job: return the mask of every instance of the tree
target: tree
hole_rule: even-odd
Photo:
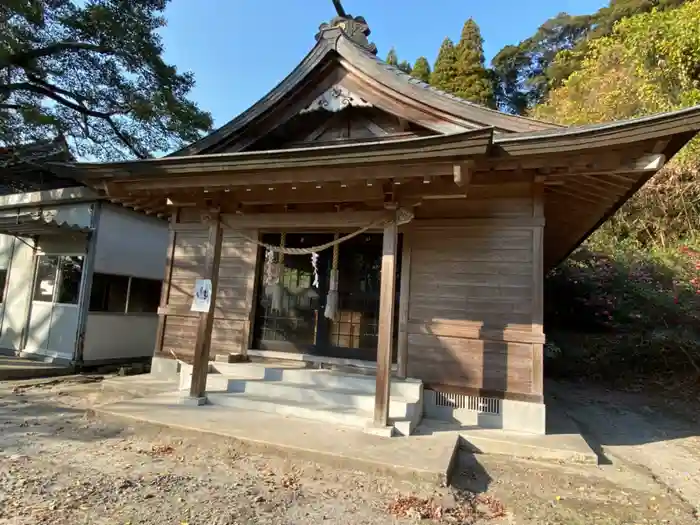
[[[385,60],[386,63],[393,66],[397,66],[399,62],[398,61],[398,56],[396,51],[394,47],[392,47],[389,51]]]
[[[431,71],[429,63],[427,58],[420,56],[416,61],[411,71],[411,75],[416,78],[423,81],[423,82],[430,83]]]
[[[457,60],[455,48],[453,41],[449,38],[445,38],[442,43],[436,60],[433,69],[431,76],[431,84],[437,88],[445,91],[452,92],[455,86],[455,81],[457,74]]]
[[[700,104],[700,32],[700,0],[692,0],[678,9],[645,13],[620,20],[611,35],[590,41],[585,50],[568,52],[581,66],[558,88],[551,90],[548,100],[533,111],[535,117],[567,124],[584,124],[629,118],[688,107]],[[624,240],[643,247],[659,243],[664,246],[683,240],[698,239],[700,224],[700,139],[693,139],[661,173],[648,183],[604,226],[599,235],[606,235],[617,242]]]
[[[470,18],[464,25],[459,42],[455,49],[456,59],[456,76],[452,92],[463,99],[487,106],[493,106],[494,100],[493,84],[490,73],[484,66],[483,40],[478,26],[474,20]]]
[[[108,160],[135,157],[146,158],[157,152],[164,152],[196,140],[212,128],[212,118],[188,98],[194,85],[192,73],[181,73],[162,59],[163,45],[157,31],[166,24],[162,15],[168,0],[10,0],[0,4],[0,120],[0,145],[11,147],[36,141],[48,141],[64,136],[78,157]]]
[[[516,46],[510,45],[503,48],[493,59],[491,65],[495,77],[497,105],[500,109],[514,113],[523,113],[546,99],[549,90],[560,86],[580,65],[577,57],[582,56],[577,52],[584,52],[588,42],[610,34],[618,21],[628,17],[649,12],[655,8],[661,11],[676,8],[688,0],[610,0],[609,5],[590,15],[573,16],[566,13],[561,13],[547,21],[529,38],[521,42]],[[566,54],[561,51],[576,51],[576,54]]]
[[[385,62],[390,65],[396,67],[400,70],[410,75],[411,69],[411,64],[407,61],[403,61],[399,62],[398,56],[396,52],[395,48],[392,47],[387,55]]]
[[[405,73],[410,75],[412,70],[412,67],[409,61],[403,60],[397,65],[398,69]]]

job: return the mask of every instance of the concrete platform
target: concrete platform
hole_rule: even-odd
[[[153,396],[173,391],[177,389],[177,379],[162,379],[156,376],[149,374],[139,374],[130,376],[117,376],[105,377],[101,383],[102,391],[122,394],[126,397],[132,398]]]
[[[439,433],[454,432],[460,436],[460,449],[469,452],[477,454],[490,454],[508,456],[520,459],[553,461],[566,463],[589,464],[594,465],[598,464],[598,457],[581,435],[575,432],[563,434],[550,434],[542,436],[523,433],[508,432],[503,430],[459,427],[449,423],[436,420],[424,419],[417,431],[416,435],[434,435]]]
[[[384,438],[353,429],[339,428],[319,422],[260,412],[213,405],[195,407],[180,404],[181,395],[175,392],[104,405],[94,409],[98,415],[116,417],[199,432],[205,432],[236,440],[257,451],[331,464],[342,468],[356,469],[404,478],[445,484],[449,479],[458,449],[459,436],[452,432],[407,438]]]
[[[55,364],[13,356],[0,355],[0,381],[7,380],[20,380],[46,378],[69,375],[74,372],[73,368],[69,366]]]
[[[181,393],[169,392],[150,397],[118,402],[95,408],[98,414],[200,432],[205,432],[234,439],[258,451],[331,464],[345,468],[362,470],[400,477],[442,483],[449,482],[452,469],[460,449],[480,454],[498,454],[515,458],[593,464],[597,463],[597,457],[580,435],[561,434],[548,436],[538,436],[509,433],[497,430],[458,428],[438,421],[424,420],[413,436],[396,438],[381,437],[350,428],[343,428],[315,421],[223,406],[211,405],[197,407],[180,404]]]

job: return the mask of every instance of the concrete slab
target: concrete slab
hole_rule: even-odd
[[[199,432],[205,432],[236,440],[257,451],[331,464],[338,467],[436,483],[446,483],[456,462],[459,436],[455,433],[444,433],[406,438],[388,438],[371,435],[357,429],[343,428],[318,422],[266,413],[212,405],[194,407],[182,405],[180,393],[171,392],[163,394],[104,405],[94,409],[98,415],[115,417]]]
[[[583,464],[598,464],[598,457],[579,433],[539,435],[512,432],[494,429],[486,429],[471,427],[462,427],[452,423],[428,419],[424,419],[416,430],[416,435],[434,435],[442,433],[451,433],[460,436],[460,449],[473,453],[503,455],[520,459],[552,461]]]
[[[177,377],[165,379],[149,374],[140,374],[131,376],[121,376],[105,377],[101,384],[102,389],[106,391],[128,394],[133,397],[143,397],[156,395],[167,392],[172,392],[177,389],[178,382]]]
[[[45,378],[69,375],[74,372],[73,368],[69,366],[49,363],[13,356],[8,356],[0,355],[0,381],[7,380],[19,380]]]

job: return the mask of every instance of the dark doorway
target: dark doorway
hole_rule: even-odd
[[[274,271],[262,247],[259,255],[258,288],[254,329],[254,344],[256,349],[310,354],[319,356],[376,361],[382,250],[382,234],[366,233],[340,244],[338,265],[339,275],[339,312],[337,320],[327,319],[324,315],[332,268],[333,248],[319,252],[315,270],[311,255],[285,255],[281,282],[283,286],[279,310],[273,308],[276,283],[270,283],[269,272]],[[285,243],[287,247],[306,248],[321,245],[332,240],[334,234],[294,233],[286,235]],[[280,246],[281,234],[267,234],[262,237],[263,243]],[[401,257],[398,256],[395,317],[398,317],[398,295]],[[394,345],[394,361],[396,357],[396,345]],[[401,253],[401,235],[398,253]],[[274,255],[275,265],[278,256]]]

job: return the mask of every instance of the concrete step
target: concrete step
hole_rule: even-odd
[[[375,399],[374,393],[347,389],[323,387],[307,384],[290,383],[286,381],[251,380],[229,379],[227,385],[227,391],[233,393],[245,393],[252,396],[266,397],[279,402],[291,401],[305,403],[321,403],[352,408],[370,413],[373,411]],[[394,418],[410,418],[415,417],[416,411],[423,409],[418,404],[418,400],[407,400],[393,395],[390,399],[390,406],[389,417]]]
[[[264,379],[268,381],[276,381],[335,389],[350,390],[374,395],[376,383],[375,377],[371,375],[344,373],[329,370],[291,367],[266,366],[262,363],[212,363],[213,369],[220,374],[235,377],[249,379]],[[410,400],[422,399],[422,382],[414,379],[391,379],[391,395]]]
[[[250,410],[254,410],[348,426],[366,428],[372,419],[375,400],[375,377],[329,370],[267,365],[263,363],[229,363],[213,362],[207,378],[207,394],[210,402]],[[410,435],[421,420],[423,411],[422,384],[419,380],[394,380],[392,384],[389,409],[389,416],[397,434]],[[192,366],[183,364],[180,375],[180,390],[188,390],[191,382]]]
[[[371,428],[372,412],[357,409],[351,406],[334,404],[326,402],[310,400],[301,401],[287,400],[283,402],[263,395],[254,395],[244,392],[234,393],[207,393],[209,404],[275,414],[284,416],[318,421],[346,427],[366,430]],[[407,436],[412,432],[416,425],[407,418],[391,418],[390,423],[391,427],[385,435],[389,436],[397,434]]]

